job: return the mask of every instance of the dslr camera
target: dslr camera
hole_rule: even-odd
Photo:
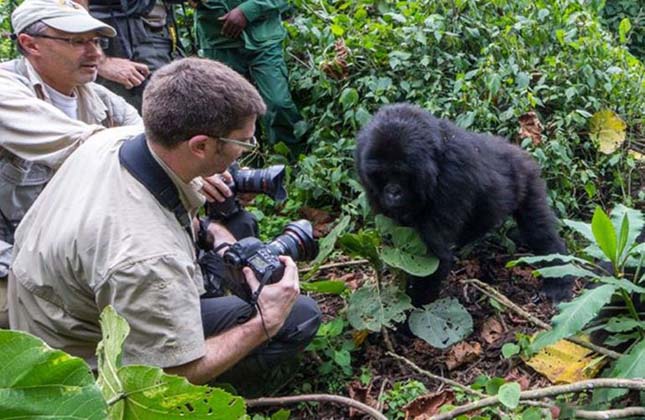
[[[234,194],[223,202],[207,203],[206,208],[207,215],[211,219],[226,219],[241,210],[241,206],[236,196],[239,193],[260,193],[265,194],[278,202],[284,201],[287,197],[287,192],[283,185],[285,170],[285,165],[276,165],[261,169],[241,169],[236,162],[228,168],[233,179],[232,183],[228,185]]]
[[[245,266],[250,267],[261,285],[253,296],[243,276],[232,274],[229,288],[233,293],[251,302],[255,302],[264,284],[271,284],[280,281],[284,274],[284,266],[277,257],[281,255],[287,255],[296,261],[307,261],[315,258],[318,252],[318,246],[313,236],[313,229],[310,221],[304,220],[288,223],[281,234],[268,243],[264,243],[255,237],[244,238],[230,246],[223,255],[224,262],[235,273],[241,273],[241,269]]]

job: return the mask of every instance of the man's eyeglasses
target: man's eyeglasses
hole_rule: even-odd
[[[252,135],[252,137],[244,139],[233,139],[222,137],[213,137],[216,139],[225,143],[234,144],[249,150],[255,149],[258,145],[256,137]]]
[[[44,34],[29,34],[30,36],[35,37],[64,41],[68,43],[75,48],[85,47],[86,45],[90,43],[97,47],[104,49],[108,48],[109,44],[109,39],[104,37],[82,38],[74,38],[60,37],[52,36]]]

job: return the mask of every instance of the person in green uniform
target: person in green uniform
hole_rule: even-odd
[[[286,35],[280,16],[289,6],[285,0],[203,0],[196,7],[195,18],[196,32],[200,55],[223,62],[253,82],[267,105],[267,111],[262,120],[266,142],[272,145],[282,141],[289,147],[294,156],[303,151],[304,145],[302,139],[298,139],[294,133],[294,125],[302,119],[289,91],[287,70],[283,55],[282,42]]]

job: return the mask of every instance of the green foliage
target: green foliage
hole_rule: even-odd
[[[618,44],[600,23],[595,9],[587,3],[574,0],[500,0],[492,2],[461,1],[457,3],[451,0],[402,2],[392,1],[323,1],[295,0],[296,13],[287,26],[289,37],[286,47],[293,92],[306,122],[306,137],[312,150],[301,162],[294,184],[304,202],[314,205],[319,202],[360,216],[359,188],[353,175],[353,140],[358,130],[381,105],[401,101],[417,103],[439,116],[454,119],[463,127],[515,137],[518,130],[517,117],[535,109],[546,128],[540,144],[522,143],[542,165],[551,190],[551,199],[561,215],[586,213],[585,198],[631,202],[631,175],[637,163],[621,149],[611,155],[600,155],[588,136],[588,119],[599,109],[612,109],[628,124],[628,142],[641,136],[645,91],[643,65]],[[623,23],[623,36],[632,37],[637,26],[632,19],[632,28],[629,32]]]
[[[642,60],[645,60],[645,6],[640,0],[613,0],[606,1],[601,13],[603,23],[613,32],[618,35],[619,42],[627,45],[630,50],[634,55]]]
[[[392,387],[392,389],[384,393],[381,399],[387,406],[386,416],[391,419],[401,419],[405,417],[402,409],[403,407],[417,398],[427,393],[428,391],[424,384],[416,380],[408,380],[404,382],[395,382]]]
[[[347,322],[341,316],[321,325],[315,337],[306,349],[319,355],[323,362],[318,369],[319,374],[324,377],[340,375],[342,379],[346,379],[352,375],[351,356],[351,351],[355,350],[355,345],[352,339],[348,335],[346,328]]]
[[[165,374],[161,368],[137,365],[123,366],[121,362],[124,341],[129,332],[129,324],[109,305],[103,312],[100,319],[103,337],[97,348],[99,378],[95,381],[88,365],[82,360],[58,350],[53,350],[39,339],[23,332],[0,330],[0,361],[3,367],[0,373],[0,418],[46,418],[75,419],[79,418],[96,419],[173,419],[178,418],[207,419],[232,419],[246,417],[245,401],[220,389],[192,385],[184,377]]]
[[[408,321],[411,331],[417,336],[421,338],[433,346],[439,348],[446,348],[455,343],[462,340],[472,333],[473,329],[473,322],[472,318],[465,308],[454,298],[445,298],[433,302],[423,307],[423,309],[415,309],[411,314]]]
[[[110,419],[155,419],[162,417],[166,419],[185,418],[209,418],[230,419],[243,417],[246,413],[244,400],[240,397],[236,397],[220,389],[192,385],[185,378],[174,375],[166,375],[161,368],[135,365],[123,366],[121,362],[123,344],[130,330],[127,322],[109,305],[102,313],[100,319],[103,335],[103,339],[97,348],[99,375],[98,383],[102,390],[103,395],[110,405]]]
[[[0,418],[49,418],[70,419],[74,418],[95,419],[104,419],[107,415],[107,405],[89,367],[82,359],[71,356],[62,351],[52,349],[40,340],[26,333],[16,331],[0,330],[0,404]]]
[[[515,382],[509,382],[511,383],[506,383],[500,387],[497,394],[500,401],[503,405],[510,409],[514,409],[518,406],[519,402],[521,389],[519,384]]]
[[[600,208],[596,209],[590,225],[581,222],[567,221],[567,225],[575,230],[592,243],[582,251],[593,258],[601,258],[612,263],[613,273],[609,276],[595,273],[604,271],[599,267],[588,261],[573,257],[558,257],[570,263],[548,268],[553,276],[569,274],[578,269],[578,273],[602,285],[587,290],[570,302],[559,304],[559,313],[552,319],[553,329],[539,334],[530,347],[531,351],[536,351],[558,340],[578,333],[597,316],[601,309],[611,301],[619,299],[625,303],[625,311],[617,313],[596,320],[593,330],[601,328],[611,334],[604,344],[611,346],[631,342],[628,351],[604,372],[604,376],[624,378],[636,378],[645,376],[645,324],[634,306],[634,300],[643,300],[645,296],[645,288],[640,286],[643,276],[641,272],[645,247],[636,240],[645,223],[642,212],[618,204],[609,216]],[[608,402],[625,394],[625,390],[609,389],[594,391],[594,402]],[[541,260],[552,261],[554,256],[523,258],[517,261],[534,263]],[[540,269],[536,272],[543,274],[547,269]]]
[[[392,328],[396,322],[401,322],[405,320],[406,312],[413,308],[410,302],[410,298],[402,290],[392,285],[382,285],[380,288],[373,285],[368,284],[355,291],[350,297],[347,317],[352,327],[358,330],[380,331],[384,327]]]
[[[10,18],[12,12],[22,0],[0,0],[0,61],[4,61],[10,59],[15,58],[17,54],[17,50],[14,42],[8,38],[8,34],[12,33],[13,29],[12,30]]]

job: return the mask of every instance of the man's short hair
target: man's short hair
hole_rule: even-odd
[[[43,34],[48,27],[46,24],[41,21],[37,21],[24,28],[25,29],[19,33],[25,33],[29,35],[38,35]],[[26,56],[27,54],[18,40],[16,40],[17,49],[21,54]]]
[[[173,148],[182,142],[201,134],[217,137],[226,137],[230,132],[243,127],[248,118],[266,113],[266,105],[257,91],[245,78],[224,64],[213,60],[191,57],[175,61],[155,71],[144,91],[142,112],[146,135],[152,141],[168,148]]]

